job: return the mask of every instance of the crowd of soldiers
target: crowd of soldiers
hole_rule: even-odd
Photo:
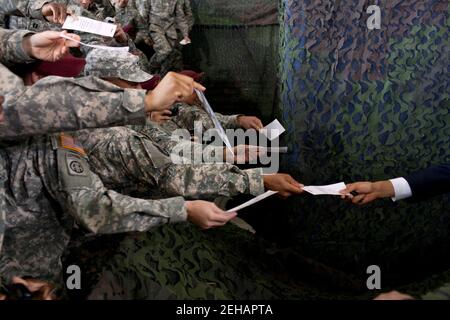
[[[1,297],[7,297],[12,284],[22,285],[42,298],[64,297],[65,293],[57,292],[52,288],[64,288],[61,257],[74,237],[74,229],[78,237],[137,232],[151,234],[158,226],[181,223],[192,232],[223,226],[236,217],[236,213],[230,213],[219,207],[220,199],[244,195],[258,196],[268,190],[277,191],[282,198],[302,193],[302,185],[286,174],[263,175],[261,168],[241,169],[233,163],[238,159],[221,147],[212,147],[225,161],[206,164],[175,164],[170,157],[174,144],[171,134],[177,128],[192,130],[195,121],[200,120],[206,128],[212,128],[213,124],[197,99],[194,90],[204,91],[197,74],[172,72],[182,70],[179,41],[190,42],[189,35],[193,22],[189,1],[128,0],[73,0],[53,2],[46,0],[1,1],[0,57],[1,101],[0,126],[0,279]],[[84,16],[117,24],[117,31],[112,39],[83,32],[69,33],[60,29],[67,15]],[[217,114],[224,128],[262,129],[263,125],[258,118],[244,115],[229,116]],[[130,53],[79,46],[80,42],[108,46],[130,46]],[[197,141],[185,140],[188,147],[204,149],[208,147]],[[150,293],[154,288],[138,297],[155,299]],[[213,290],[223,292],[228,288],[221,287]],[[171,115],[175,107],[178,115]],[[245,161],[250,156],[244,152]],[[287,290],[278,288],[279,293]]]

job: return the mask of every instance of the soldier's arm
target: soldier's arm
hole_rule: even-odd
[[[134,123],[145,120],[146,92],[141,90],[122,89],[94,77],[89,77],[77,79],[70,78],[48,77],[30,87],[20,86],[19,82],[14,88],[4,88],[0,89],[0,94],[4,96],[3,111],[4,121],[0,123],[0,139],[13,139],[51,132],[64,131],[71,131],[79,129]],[[13,83],[17,77],[4,67],[0,66],[0,79],[3,84]]]
[[[44,4],[52,1],[47,0],[19,0],[15,1],[9,0],[2,0],[0,3],[0,12],[6,14],[17,12],[17,11],[26,16],[39,19],[43,19],[41,10]]]
[[[59,148],[57,152],[58,171],[59,183],[51,180],[51,176],[48,177],[47,185],[64,210],[73,216],[79,224],[91,232],[97,234],[105,234],[138,231],[146,231],[150,228],[161,224],[187,221],[187,215],[184,198],[180,197],[157,200],[147,200],[130,197],[116,192],[105,187],[99,177],[91,171],[85,159],[77,153]],[[50,160],[49,165],[53,164]]]
[[[32,32],[24,30],[12,30],[0,29],[0,62],[4,64],[25,63],[32,62],[34,59],[31,58],[25,50],[22,45],[23,38]]]
[[[264,182],[261,175],[261,169],[241,170],[231,164],[202,164],[196,165],[184,164],[176,165],[146,137],[128,128],[113,128],[109,129],[100,129],[90,132],[86,131],[73,133],[80,141],[87,151],[91,167],[109,187],[118,186],[124,187],[140,184],[147,186],[148,190],[156,190],[167,196],[181,196],[191,199],[213,199],[219,196],[235,196],[239,194],[247,194],[258,195],[264,192]]]

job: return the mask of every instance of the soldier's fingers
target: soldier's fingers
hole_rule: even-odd
[[[198,83],[194,81],[193,84],[193,88],[196,89],[200,90],[201,91],[205,91],[206,89],[205,87]]]
[[[227,213],[220,210],[220,212],[215,212],[213,216],[212,215],[212,220],[216,222],[221,222],[225,223],[231,220],[236,217],[237,213]]]

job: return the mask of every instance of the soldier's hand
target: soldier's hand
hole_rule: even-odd
[[[54,3],[47,3],[42,6],[41,11],[42,14],[46,20],[53,23],[62,24],[64,23],[67,15],[67,9],[65,5],[64,4]]]
[[[202,91],[207,90],[203,86],[196,82],[190,77],[172,72],[169,72],[161,81],[154,90],[147,94],[146,101],[146,111],[149,112],[170,109],[175,102],[182,102],[193,94],[195,88]]]
[[[227,147],[224,147],[224,161],[234,164],[245,164],[253,161],[257,161],[258,158],[261,153],[264,153],[264,149],[263,147],[248,145],[240,145],[233,147],[233,155]]]
[[[213,202],[202,201],[186,201],[186,207],[188,218],[188,220],[203,229],[208,229],[225,225],[227,222],[236,217],[237,213],[228,213],[224,211],[217,207]]]
[[[348,198],[352,203],[362,205],[366,204],[378,199],[382,198],[395,197],[395,192],[394,187],[390,181],[380,181],[375,183],[369,182],[360,182],[349,184],[347,184],[346,189],[342,190],[341,193],[342,194],[341,198],[345,199]],[[358,195],[352,196],[351,192],[356,192]]]
[[[237,118],[237,122],[240,127],[244,129],[252,129],[259,130],[263,128],[263,125],[260,119],[256,117],[252,116],[240,116]]]
[[[128,42],[128,37],[127,35],[120,24],[117,24],[117,26],[116,31],[114,35],[114,39],[119,43],[123,44],[127,42]]]
[[[272,175],[267,175],[263,176],[264,181],[264,185],[267,190],[278,191],[278,196],[284,199],[289,197],[295,194],[299,194],[303,193],[303,189],[304,185],[298,182],[289,175],[287,174],[276,174]]]
[[[150,117],[151,120],[157,123],[162,123],[167,121],[171,119],[172,112],[169,110],[164,110],[162,111],[155,111],[151,112]]]
[[[25,36],[22,41],[22,45],[27,54],[31,57],[41,60],[52,62],[59,60],[67,53],[70,47],[78,47],[79,45],[76,41],[80,41],[80,37],[74,34],[70,34],[65,31],[61,32],[55,31],[45,31],[43,32],[37,33],[30,36]],[[75,40],[75,42],[61,37],[61,35],[69,37]]]

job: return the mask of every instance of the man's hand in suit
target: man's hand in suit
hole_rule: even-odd
[[[358,182],[347,185],[346,189],[341,191],[342,199],[349,199],[353,204],[363,205],[378,199],[385,198],[391,198],[395,196],[395,192],[393,184],[389,181],[380,181],[376,182]],[[356,195],[352,194],[356,193]]]

